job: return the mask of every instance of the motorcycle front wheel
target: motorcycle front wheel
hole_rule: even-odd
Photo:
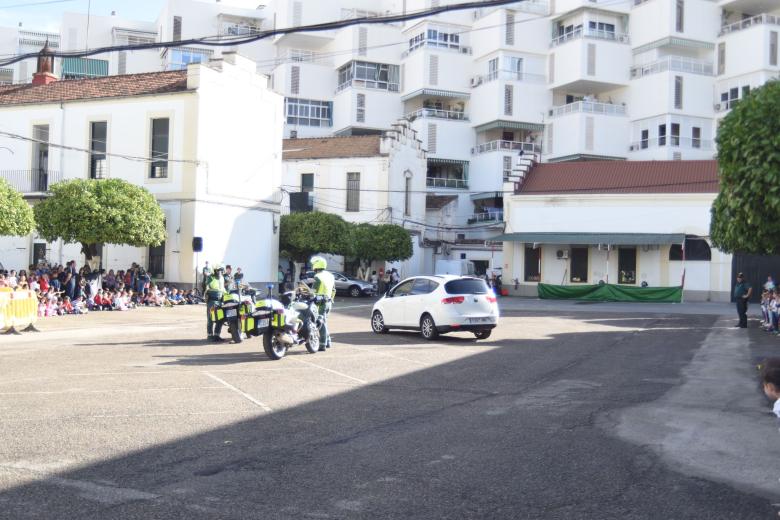
[[[309,322],[307,323],[308,331],[308,335],[306,339],[305,346],[309,353],[313,354],[319,351],[320,335],[320,331],[313,323]]]
[[[266,355],[273,360],[278,360],[283,358],[287,351],[287,347],[280,342],[272,330],[268,330],[263,336],[263,345]]]
[[[242,335],[237,322],[232,320],[228,325],[228,330],[235,344],[236,343],[242,343]]]

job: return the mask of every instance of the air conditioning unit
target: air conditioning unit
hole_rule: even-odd
[[[290,139],[296,139],[298,134],[299,133],[295,130],[291,130],[293,131],[290,131]]]
[[[564,250],[560,250],[556,251],[556,257],[559,259],[564,260],[569,258],[569,250],[567,249],[562,249]]]
[[[635,151],[639,149],[639,146],[637,145],[630,145],[629,150],[630,151]]]
[[[481,77],[472,77],[470,83],[472,88],[478,86],[482,83],[482,81]]]
[[[721,109],[721,105],[720,103],[716,103],[715,105],[714,103],[714,110],[716,111],[720,111]]]

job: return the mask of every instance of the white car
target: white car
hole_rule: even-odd
[[[386,293],[373,307],[371,318],[371,328],[376,333],[385,333],[390,329],[419,330],[425,339],[432,340],[442,333],[461,331],[473,332],[477,339],[487,339],[498,323],[499,313],[496,296],[481,278],[447,275],[421,276],[405,279]]]

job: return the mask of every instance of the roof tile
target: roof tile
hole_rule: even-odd
[[[372,157],[381,155],[380,150],[381,135],[368,135],[366,136],[354,136],[319,138],[307,138],[285,139],[283,143],[283,160],[297,160],[358,157]]]

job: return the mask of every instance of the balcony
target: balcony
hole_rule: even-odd
[[[487,74],[474,76],[470,81],[470,85],[473,89],[485,83],[497,80],[519,81],[540,84],[545,84],[546,80],[546,76],[539,74],[534,74],[517,71],[503,70],[494,71]]]
[[[464,189],[468,189],[468,180],[466,179],[449,178],[427,177],[426,180],[426,186],[433,188],[441,188]]]
[[[713,62],[706,60],[701,60],[680,56],[667,56],[667,57],[650,63],[634,66],[630,69],[630,75],[631,79],[636,79],[653,74],[670,71],[696,74],[710,76],[714,76],[714,66]]]
[[[461,111],[455,111],[430,108],[422,108],[413,112],[406,114],[405,118],[411,120],[419,118],[430,118],[460,121],[468,121],[469,119],[465,113]]]
[[[503,221],[503,209],[495,208],[484,212],[478,213],[473,214],[470,218],[467,219],[467,223],[470,224],[488,223],[497,222]]]
[[[9,183],[14,189],[23,194],[39,193],[43,193],[47,192],[52,184],[62,181],[62,176],[61,172],[42,170],[1,170],[0,177]]]
[[[513,5],[510,8],[515,11],[541,15],[547,15],[549,10],[549,6],[548,2],[541,0],[527,0]],[[475,20],[478,20],[494,12],[502,7],[495,7],[491,8],[476,8],[473,15]]]
[[[579,101],[576,102],[554,107],[550,109],[548,115],[551,117],[557,117],[568,114],[575,113],[602,114],[605,115],[622,116],[626,116],[626,106],[620,105],[588,101]]]
[[[635,142],[630,145],[629,151],[633,152],[667,146],[673,148],[684,148],[696,150],[711,151],[715,149],[713,140],[685,137],[671,135],[669,136],[646,139]]]
[[[520,142],[499,140],[495,140],[477,145],[471,149],[471,155],[478,155],[498,151],[512,151],[517,152],[521,150],[525,153],[533,154],[541,152],[540,146],[532,142]]]
[[[552,39],[549,47],[556,47],[570,41],[583,38],[603,40],[626,44],[630,43],[629,35],[612,31],[608,31],[589,28],[578,28]]]
[[[722,36],[749,28],[758,25],[773,25],[780,26],[780,16],[768,14],[765,13],[744,19],[737,22],[722,26],[718,36]]]

